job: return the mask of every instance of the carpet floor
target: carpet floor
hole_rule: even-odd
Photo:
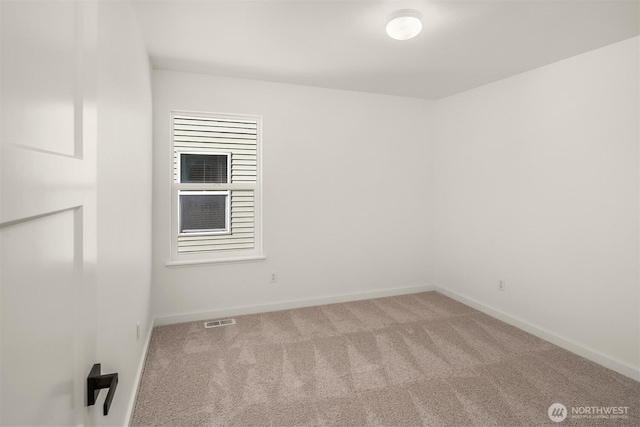
[[[640,383],[618,374],[435,292],[425,293],[235,317],[237,325],[205,329],[202,321],[164,326],[154,328],[132,420],[133,426],[283,426],[287,425],[402,426],[535,426],[539,425],[640,426]],[[557,425],[548,415],[549,406],[560,402],[567,408],[566,419]]]

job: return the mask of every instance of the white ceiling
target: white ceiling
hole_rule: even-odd
[[[153,64],[155,68],[206,73],[227,76],[430,99],[436,99],[482,85],[640,34],[640,1],[518,0],[488,1],[367,1],[299,0],[295,1],[137,0],[134,4]],[[391,12],[403,8],[419,9],[423,14],[424,29],[417,38],[407,41],[395,41],[385,34],[386,19]]]

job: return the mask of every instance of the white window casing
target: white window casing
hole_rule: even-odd
[[[168,266],[261,259],[265,259],[262,253],[261,170],[261,117],[256,116],[174,111],[171,115],[172,185],[171,257]],[[180,230],[180,195],[200,195],[225,196],[225,229]],[[181,164],[185,155],[205,155],[226,156],[227,174],[226,182],[181,182]],[[208,160],[201,160],[205,167]]]

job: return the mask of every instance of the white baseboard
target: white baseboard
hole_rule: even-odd
[[[152,334],[155,323],[155,319],[152,319],[151,324],[146,337],[144,347],[136,374],[136,377],[134,381],[134,391],[131,396],[129,401],[127,413],[127,417],[125,420],[125,426],[130,426],[131,420],[135,406],[136,401],[141,379],[145,364]]]
[[[224,317],[285,310],[290,309],[322,305],[377,298],[431,291],[435,290],[434,285],[422,285],[410,287],[389,289],[363,292],[300,300],[287,301],[263,305],[239,307],[202,312],[160,317],[155,319],[156,326],[212,319]]]
[[[440,285],[435,285],[435,290],[440,293],[507,323],[578,355],[635,380],[640,382],[640,369],[629,364],[595,350],[582,345],[517,317],[491,307],[483,303],[465,296]]]

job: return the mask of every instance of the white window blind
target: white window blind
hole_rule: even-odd
[[[255,250],[258,238],[256,221],[258,196],[259,138],[260,122],[257,116],[235,116],[193,113],[174,113],[172,117],[174,202],[178,205],[175,211],[178,217],[173,221],[174,229],[175,252],[178,256],[200,254],[228,254],[232,252]],[[226,202],[229,209],[222,209]],[[190,230],[185,226],[193,223]],[[221,226],[226,223],[227,229]]]

